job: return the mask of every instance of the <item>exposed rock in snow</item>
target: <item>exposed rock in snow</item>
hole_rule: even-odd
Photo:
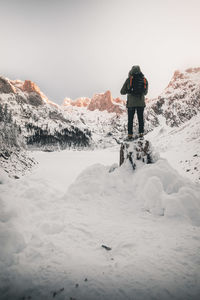
[[[125,104],[123,100],[120,100],[118,97],[116,101],[113,99],[110,91],[106,91],[105,93],[101,94],[95,94],[91,100],[91,101],[88,106],[88,110],[89,110],[93,111],[97,109],[100,111],[104,111],[113,112],[120,114],[124,112],[125,112]]]
[[[70,98],[65,98],[62,105],[65,109],[68,106],[85,107],[90,111],[98,110],[101,111],[106,111],[110,113],[114,113],[121,114],[125,112],[125,101],[119,98],[113,98],[110,91],[106,91],[105,93],[99,93],[94,95],[91,99],[87,97],[82,97],[75,100],[71,100]]]
[[[22,82],[18,80],[10,82],[8,79],[0,78],[0,160],[1,158],[0,164],[9,175],[18,177],[24,174],[26,169],[29,169],[34,163],[28,155],[29,154],[19,153],[19,150],[24,151],[27,145],[29,149],[42,149],[48,151],[58,150],[73,147],[79,148],[87,147],[92,143],[90,131],[86,125],[76,118],[75,119],[61,109],[58,105],[54,105],[50,102],[33,82],[29,81]]]
[[[0,93],[6,93],[4,94],[14,93],[16,92],[15,88],[8,82],[10,81],[5,78],[1,76],[0,79]]]
[[[134,171],[137,167],[139,163],[139,167],[142,163],[145,164],[155,163],[158,158],[158,154],[154,152],[154,150],[150,142],[147,140],[143,138],[138,138],[132,141],[128,141],[121,143],[120,152],[120,166],[124,163],[129,162],[132,166]]]
[[[200,183],[200,125],[200,111],[199,113],[186,122],[182,124],[178,127],[170,127],[165,125],[165,120],[156,128],[148,134],[146,138],[148,138],[152,143],[161,156],[166,158],[173,167],[177,169],[183,175],[189,178],[198,183]]]
[[[35,84],[30,81],[26,81],[22,86],[22,82],[18,81],[15,83],[18,88],[15,93],[0,94],[0,101],[1,107],[7,107],[7,109],[12,115],[12,117],[17,126],[21,127],[21,133],[25,138],[27,145],[32,146],[35,148],[42,147],[53,149],[62,149],[68,147],[85,147],[90,145],[91,141],[91,136],[90,131],[86,125],[76,118],[74,118],[65,112],[56,104],[54,106],[48,101],[43,101],[46,99]]]
[[[18,149],[14,148],[16,149],[12,149],[9,151],[1,152],[0,155],[0,167],[7,173],[9,177],[13,178],[18,179],[22,176],[23,176],[28,173],[27,172],[31,171],[32,167],[36,165],[37,163],[31,155],[30,152],[25,151]]]
[[[58,107],[58,105],[50,100],[48,98],[40,89],[35,83],[30,80],[20,81],[22,80],[9,80],[10,83],[15,90],[16,93],[20,93],[20,91],[21,91],[29,95],[29,96],[36,97],[36,98],[41,99],[40,103],[42,106],[43,102],[44,102],[48,103],[54,106]]]
[[[164,117],[168,126],[178,126],[190,119],[197,114],[200,110],[200,68],[192,68],[182,72],[176,70],[172,79],[167,87],[161,95],[157,98],[149,101],[147,104],[148,115],[155,115],[155,119],[160,115]]]
[[[39,95],[43,101],[48,102],[48,98],[42,93],[37,85],[33,82],[29,80],[25,80],[25,81],[22,87],[22,91],[29,93],[35,93]]]

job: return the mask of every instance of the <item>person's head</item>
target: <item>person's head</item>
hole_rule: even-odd
[[[137,74],[141,73],[140,67],[138,65],[134,65],[136,66],[133,66],[131,70],[129,72],[129,76],[134,76],[132,75]]]

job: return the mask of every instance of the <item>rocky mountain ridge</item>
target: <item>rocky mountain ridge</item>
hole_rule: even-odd
[[[171,80],[166,88],[161,95],[154,99],[148,101],[147,106],[147,116],[153,116],[158,119],[162,116],[165,120],[167,125],[171,127],[178,126],[189,120],[194,116],[200,111],[200,68],[190,68],[182,72],[176,70]]]
[[[80,121],[63,111],[59,106],[48,100],[46,96],[41,92],[37,85],[30,81],[11,81],[0,76],[0,166],[11,175],[17,179],[18,173],[23,174],[35,163],[28,154],[27,149],[51,151],[59,149],[64,149],[68,147],[76,148],[91,147],[92,142],[91,133],[87,126]]]
[[[64,109],[68,106],[85,107],[90,111],[98,110],[101,111],[106,111],[110,113],[112,113],[121,114],[125,112],[125,100],[123,100],[119,98],[113,98],[111,93],[109,90],[104,93],[100,93],[94,94],[93,98],[83,97],[79,98],[75,100],[72,100],[68,98],[65,98],[63,102],[62,107],[64,107]]]
[[[110,91],[102,93],[95,94],[92,98],[84,97],[73,100],[65,98],[62,105],[60,106],[52,102],[42,93],[37,85],[29,80],[24,81],[18,80],[10,80],[0,76],[0,103],[3,105],[7,104],[8,108],[12,112],[14,121],[23,128],[22,132],[26,138],[27,144],[36,147],[48,145],[59,145],[62,149],[66,146],[89,145],[103,145],[103,141],[107,140],[109,144],[119,142],[122,137],[126,135],[127,117],[126,113],[125,100],[118,98],[114,99]],[[157,98],[148,100],[146,104],[145,115],[145,129],[147,133],[164,120],[168,126],[179,126],[197,114],[200,110],[200,68],[190,68],[183,72],[175,71],[172,79],[162,94]],[[135,118],[135,130],[137,130],[137,118]],[[61,136],[64,136],[64,140],[59,136],[62,130]]]
[[[68,147],[80,148],[85,147],[99,147],[103,148],[121,143],[127,133],[127,116],[126,112],[125,101],[119,98],[113,99],[111,92],[107,90],[105,93],[95,94],[91,99],[84,97],[74,100],[66,98],[61,106],[51,101],[42,93],[37,85],[31,81],[11,80],[6,78],[0,77],[0,140],[1,160],[4,159],[4,166],[6,161],[11,153],[18,153],[17,151],[24,148],[51,151]],[[181,126],[200,112],[200,68],[192,68],[182,72],[176,70],[171,81],[161,95],[157,98],[148,100],[146,104],[145,115],[145,133],[150,132],[156,127],[165,125],[171,127],[177,127]],[[134,132],[137,132],[137,118],[135,118],[134,125]]]

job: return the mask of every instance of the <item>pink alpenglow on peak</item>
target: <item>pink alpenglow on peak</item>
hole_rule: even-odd
[[[29,94],[31,93],[35,93],[40,96],[41,100],[44,101],[44,102],[56,107],[59,107],[59,105],[48,99],[48,98],[40,89],[35,83],[30,80],[24,80],[26,81],[18,80],[9,80],[10,84],[12,85],[16,92],[17,92],[21,91]],[[42,101],[41,104],[43,103]]]
[[[107,111],[110,113],[114,113],[112,112],[119,114],[123,113],[125,110],[125,101],[118,98],[114,99],[113,99],[110,91],[106,91],[106,92],[102,94],[95,94],[91,100],[90,104],[88,106],[88,110],[89,110],[93,111],[97,109],[101,111]]]
[[[22,91],[30,93],[33,92],[38,94],[44,101],[48,103],[49,102],[50,102],[47,97],[47,96],[44,95],[44,93],[42,93],[39,87],[33,82],[29,80],[25,80],[25,81],[22,87]]]
[[[119,98],[113,99],[110,91],[106,91],[105,93],[101,93],[95,94],[94,95],[91,99],[87,97],[82,97],[75,100],[73,100],[69,98],[65,98],[62,105],[64,107],[68,107],[72,106],[79,107],[83,107],[91,111],[97,110],[102,111],[106,111],[110,113],[115,113],[120,114],[124,112],[125,110],[125,100],[123,100]]]
[[[65,98],[63,102],[63,106],[72,106],[83,107],[87,107],[89,104],[91,100],[91,99],[86,97],[82,97],[80,98],[75,99],[77,100],[73,100],[69,98]]]
[[[42,92],[41,91],[39,87],[33,82],[30,80],[20,81],[22,80],[9,80],[10,84],[15,88],[16,92],[19,91],[25,92],[29,94],[30,93],[35,93],[39,95],[41,97],[43,101],[49,103],[54,103],[50,101],[49,100],[46,95]]]

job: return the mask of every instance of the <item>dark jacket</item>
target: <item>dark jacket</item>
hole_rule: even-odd
[[[145,93],[141,95],[137,95],[129,94],[130,86],[130,77],[133,76],[135,75],[133,74],[139,74],[143,75],[141,71],[139,66],[133,66],[129,73],[129,76],[124,83],[124,84],[120,92],[123,95],[127,94],[127,105],[126,103],[127,108],[132,107],[145,107],[145,95],[147,94],[148,90],[148,82],[146,79],[147,88]]]

